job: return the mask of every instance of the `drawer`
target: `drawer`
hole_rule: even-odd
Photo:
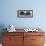
[[[24,32],[24,36],[32,36],[30,35],[34,36],[32,35],[37,36],[35,35],[40,36],[42,35],[43,36],[46,34],[43,32]]]
[[[32,44],[32,46],[44,46],[44,44]]]
[[[3,35],[6,36],[23,36],[23,32],[4,32]]]
[[[13,44],[2,44],[2,46],[16,46]]]
[[[3,39],[3,43],[7,43],[6,44],[10,43],[19,42],[23,41],[23,36],[4,36]]]
[[[23,46],[23,44],[21,43],[17,44],[19,43],[15,44],[2,44],[2,46]]]
[[[35,44],[43,44],[44,42],[44,36],[32,36],[32,43]]]

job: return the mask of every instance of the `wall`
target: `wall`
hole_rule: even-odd
[[[6,26],[10,24],[12,24],[17,28],[24,28],[35,27],[39,27],[40,24],[40,28],[41,26],[44,30],[45,32],[46,30],[46,0],[0,0],[1,7],[0,5],[1,8],[0,11],[1,9],[0,20],[0,26],[1,24]],[[18,8],[19,10],[22,9],[27,9],[31,10],[32,8],[33,12],[33,18],[18,18],[17,16],[17,12]]]

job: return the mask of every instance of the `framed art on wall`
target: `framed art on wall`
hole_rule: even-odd
[[[17,10],[17,17],[22,18],[32,18],[33,16],[33,10]]]

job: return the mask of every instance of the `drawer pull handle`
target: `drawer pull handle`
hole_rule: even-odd
[[[35,40],[37,39],[33,39],[31,40]]]
[[[13,40],[11,38],[8,39]]]
[[[8,38],[11,40],[13,40],[13,38]]]

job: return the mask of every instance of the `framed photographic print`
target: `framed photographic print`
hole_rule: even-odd
[[[33,16],[33,10],[17,10],[17,17],[22,18],[32,18]]]

